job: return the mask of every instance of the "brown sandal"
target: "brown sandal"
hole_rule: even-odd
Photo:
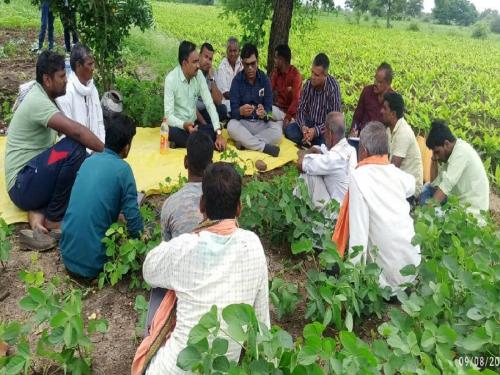
[[[57,245],[57,242],[50,235],[46,234],[41,231],[37,229],[33,230],[26,229],[20,231],[19,238],[19,244],[21,250],[31,250],[43,252],[51,249]]]

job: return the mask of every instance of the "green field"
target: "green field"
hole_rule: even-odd
[[[442,118],[448,121],[458,136],[471,141],[483,154],[483,160],[490,158],[493,166],[500,162],[500,63],[500,39],[478,40],[469,37],[462,29],[422,24],[422,32],[407,31],[407,23],[400,23],[393,29],[373,27],[373,22],[363,22],[359,25],[349,23],[345,17],[324,16],[319,18],[315,28],[304,32],[292,31],[290,44],[292,51],[292,63],[297,66],[306,79],[309,75],[310,63],[318,52],[326,52],[331,61],[331,74],[337,78],[341,86],[346,115],[349,123],[363,86],[371,82],[376,67],[383,61],[389,62],[397,72],[392,86],[404,96],[407,107],[407,118],[417,133],[425,133],[433,119]],[[238,35],[240,29],[231,27],[229,22],[221,17],[221,9],[216,7],[205,7],[167,3],[154,3],[154,13],[158,29],[179,39],[189,39],[197,43],[208,41],[214,44],[219,53],[215,61],[222,60],[225,40],[232,35]],[[267,49],[262,48],[261,67],[265,65]],[[190,22],[186,22],[187,14]]]

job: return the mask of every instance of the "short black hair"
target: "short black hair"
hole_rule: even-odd
[[[456,138],[451,131],[447,124],[444,120],[434,120],[431,125],[431,128],[427,137],[426,142],[427,147],[432,150],[436,147],[443,146],[445,141],[447,140],[450,142],[455,142]]]
[[[85,61],[85,58],[91,56],[92,54],[90,49],[85,45],[80,43],[76,43],[71,49],[70,62],[71,69],[74,71],[76,70],[76,64],[79,63],[83,65]]]
[[[330,63],[329,59],[325,53],[320,53],[314,58],[313,62],[313,66],[321,66],[326,71],[328,71]]]
[[[212,161],[214,149],[214,143],[208,135],[202,132],[194,132],[189,135],[186,146],[187,151],[188,167],[193,174],[197,176],[202,177],[206,168]]]
[[[178,53],[178,61],[181,66],[183,61],[188,59],[189,55],[194,51],[196,50],[196,46],[194,43],[185,40],[180,43]]]
[[[120,153],[126,145],[130,144],[136,133],[136,126],[131,118],[120,112],[105,111],[104,115],[105,135],[105,147],[117,153]]]
[[[404,110],[405,110],[403,97],[399,93],[393,92],[388,92],[384,94],[384,99],[388,104],[391,111],[395,112],[398,119],[402,118],[404,115]]]
[[[391,84],[393,79],[394,73],[392,68],[390,64],[386,62],[384,62],[380,64],[380,65],[377,69],[377,71],[383,70],[385,73],[384,77],[386,82],[390,84]]]
[[[200,48],[200,55],[204,49],[206,49],[211,52],[214,52],[214,48],[213,47],[210,43],[206,42],[202,44]]]
[[[237,172],[235,168],[232,164],[224,162],[216,162],[208,166],[204,173],[202,183],[202,189],[205,205],[207,217],[211,220],[234,219],[236,216],[237,209],[240,201],[242,181],[241,177]]]
[[[246,59],[253,55],[258,59],[258,51],[256,46],[250,43],[246,43],[241,50],[241,51],[240,55],[241,59]]]
[[[289,64],[291,61],[291,51],[288,45],[284,44],[283,44],[276,46],[275,50],[278,56],[282,58]]]
[[[39,84],[43,84],[43,75],[46,74],[52,77],[58,71],[65,69],[65,63],[64,56],[60,55],[53,51],[45,50],[39,56],[37,60],[36,67],[36,80]]]

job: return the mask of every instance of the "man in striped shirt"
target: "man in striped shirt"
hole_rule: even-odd
[[[306,83],[302,94],[297,112],[297,121],[288,125],[285,129],[285,136],[297,144],[306,146],[319,145],[324,143],[323,135],[325,128],[325,120],[328,113],[333,112],[341,112],[341,97],[340,86],[332,76],[328,74],[329,64],[329,60],[325,53],[320,53],[314,58],[311,70],[311,77]]]

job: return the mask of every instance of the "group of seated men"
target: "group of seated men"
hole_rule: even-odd
[[[171,139],[178,146],[188,147],[184,165],[188,172],[188,183],[164,202],[161,217],[163,242],[148,254],[143,267],[144,278],[153,288],[148,319],[147,336],[134,361],[133,373],[146,369],[146,374],[182,373],[176,366],[177,355],[186,344],[189,331],[212,305],[223,307],[233,303],[247,303],[255,307],[259,319],[269,326],[267,263],[260,240],[254,233],[238,228],[237,219],[241,211],[241,178],[230,163],[212,163],[213,152],[227,147],[219,124],[219,115],[229,116],[228,133],[242,147],[278,155],[283,126],[285,136],[308,149],[300,153],[297,166],[314,202],[320,208],[332,198],[342,204],[333,236],[340,253],[359,245],[364,249],[352,260],[356,262],[376,262],[382,269],[380,284],[395,291],[413,278],[398,273],[405,265],[421,263],[419,248],[411,243],[414,232],[409,204],[417,200],[424,204],[430,198],[443,203],[451,193],[475,213],[488,209],[489,187],[484,167],[476,151],[465,140],[457,139],[443,121],[433,121],[425,144],[433,151],[432,183],[422,186],[423,178],[421,157],[413,131],[404,118],[404,99],[391,88],[392,68],[384,63],[376,71],[374,84],[364,88],[354,115],[351,134],[359,137],[358,153],[347,141],[338,83],[328,73],[328,57],[320,53],[313,61],[310,78],[301,93],[300,73],[290,65],[290,49],[283,45],[276,49],[276,68],[269,79],[258,67],[258,51],[253,45],[245,45],[238,58],[238,42],[233,38],[228,43],[227,56],[216,73],[212,70],[213,49],[205,44],[199,55],[192,43],[182,42],[179,49],[179,65],[165,79],[165,115],[171,129]],[[84,45],[75,45],[70,56],[72,74],[66,78],[64,57],[50,51],[41,52],[36,65],[36,82],[22,99],[10,123],[6,150],[5,169],[8,194],[15,205],[28,212],[31,229],[21,235],[21,244],[31,249],[44,250],[54,247],[59,236],[62,259],[71,276],[88,279],[98,276],[107,260],[102,239],[108,227],[122,216],[131,235],[138,236],[144,231],[139,210],[135,180],[130,166],[123,160],[129,153],[136,130],[130,118],[123,113],[102,112],[93,80],[94,60],[90,51]],[[165,332],[161,325],[173,322],[155,311],[170,311],[172,301],[176,302],[176,322],[162,347],[147,344]],[[228,352],[230,359],[238,360],[240,349],[231,342]]]

